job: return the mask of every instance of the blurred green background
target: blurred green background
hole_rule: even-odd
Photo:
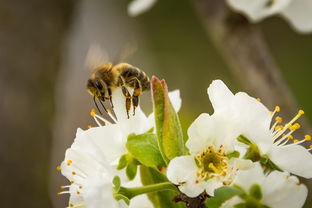
[[[133,42],[136,46],[136,52],[124,60],[139,67],[151,75],[166,79],[170,89],[180,89],[182,98],[181,120],[185,132],[192,121],[202,112],[213,112],[205,91],[213,79],[222,79],[234,91],[248,91],[226,65],[205,31],[201,17],[195,8],[192,0],[159,0],[151,10],[137,17],[129,17],[126,12],[128,1],[104,0],[73,1],[51,0],[42,1],[36,0],[13,2],[0,0],[0,90],[2,95],[0,109],[0,127],[2,133],[0,147],[0,183],[2,187],[0,194],[1,207],[31,207],[66,207],[67,197],[55,197],[60,185],[67,182],[54,168],[63,160],[65,150],[73,141],[77,127],[86,128],[92,121],[89,115],[90,108],[94,108],[91,97],[85,92],[85,83],[90,73],[83,64],[90,44],[98,44],[106,50],[111,60],[117,57],[124,45]],[[262,31],[269,47],[285,81],[293,92],[301,108],[305,110],[307,119],[312,119],[311,79],[312,73],[312,35],[301,35],[294,32],[284,20],[278,17],[271,17],[257,25]],[[143,107],[147,112],[151,111],[150,95],[146,93],[142,98]]]

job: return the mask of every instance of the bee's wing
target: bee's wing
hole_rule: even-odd
[[[99,44],[91,44],[87,53],[85,61],[85,66],[88,70],[92,70],[108,62],[109,62],[109,57],[107,51],[102,48],[101,47]]]
[[[137,43],[137,42],[133,40],[128,42],[122,46],[113,62],[115,64],[117,64],[125,61],[125,59],[131,56],[136,52],[138,48]]]

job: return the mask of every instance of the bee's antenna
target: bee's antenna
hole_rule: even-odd
[[[93,100],[95,104],[97,109],[102,116],[102,113],[99,108],[96,101],[96,97],[94,96],[93,95]],[[101,102],[100,103],[103,105]]]

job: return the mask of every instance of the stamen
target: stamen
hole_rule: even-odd
[[[289,122],[284,126],[285,127],[273,136],[273,140],[275,140],[280,136],[289,128],[291,129],[289,130],[296,130],[300,128],[300,125],[297,123],[293,125],[292,124],[304,114],[304,111],[303,110],[299,110],[296,116]],[[275,109],[276,112],[279,112],[280,110],[281,109],[277,106]]]
[[[311,136],[309,135],[305,135],[305,140],[307,141],[311,141]]]
[[[57,166],[56,169],[57,171],[61,171],[61,169],[62,171],[61,166]]]
[[[87,126],[88,130],[89,129],[93,127],[90,125]]]
[[[72,164],[72,160],[68,160],[67,163],[68,167],[69,166]]]

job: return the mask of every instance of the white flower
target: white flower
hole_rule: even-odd
[[[87,130],[77,129],[76,137],[71,147],[66,152],[65,158],[60,167],[57,167],[62,173],[70,181],[69,185],[60,187],[65,190],[59,194],[70,194],[70,198],[69,207],[81,207],[95,208],[108,207],[112,208],[127,207],[123,200],[117,202],[113,197],[112,186],[113,177],[117,175],[122,179],[126,178],[124,171],[117,171],[116,167],[121,156],[126,153],[126,145],[127,136],[132,133],[141,134],[154,127],[153,115],[147,117],[138,106],[135,116],[131,114],[128,120],[125,105],[125,99],[120,89],[116,89],[112,95],[114,107],[115,118],[110,111],[108,114],[112,120],[106,119],[98,115],[93,110],[91,113],[99,127],[94,127]],[[151,203],[145,195],[140,195],[131,200],[130,204],[130,208],[143,208],[152,207]],[[168,93],[177,112],[181,106],[181,101],[178,90]],[[141,186],[139,174],[134,181],[126,182],[123,186],[128,187]],[[130,111],[133,111],[132,106]]]
[[[259,163],[256,163],[253,169],[238,171],[237,175],[233,183],[233,184],[237,185],[243,189],[247,194],[250,188],[255,184],[259,185],[261,189],[262,198],[259,202],[263,205],[274,208],[283,208],[287,207],[296,208],[301,208],[304,204],[308,191],[306,187],[302,184],[300,184],[298,178],[294,176],[290,176],[289,173],[284,172],[274,171],[267,175],[264,174],[262,169]],[[234,205],[245,202],[244,200],[238,197],[235,197],[230,200],[226,202],[222,205],[222,208],[234,207]]]
[[[111,167],[99,161],[87,153],[77,150],[73,147],[66,151],[65,160],[62,162],[61,167],[62,174],[70,181],[70,185],[60,187],[65,190],[58,194],[70,194],[69,207],[73,207],[80,208],[84,207],[93,208],[109,207],[114,208],[121,208],[127,207],[126,203],[122,200],[118,201],[115,200],[112,191],[113,187],[112,180],[116,173]]]
[[[154,0],[134,0],[130,2],[128,6],[128,14],[131,16],[137,16],[145,12],[154,6],[154,4],[158,1]]]
[[[308,0],[227,0],[228,3],[233,9],[243,13],[253,22],[258,22],[265,18],[273,15],[278,14],[286,18],[297,31],[305,33],[312,31],[312,24],[311,20],[312,16],[312,1]]]
[[[228,185],[232,183],[235,172],[239,169],[249,168],[252,162],[249,160],[244,160],[237,158],[231,158],[229,154],[234,152],[236,140],[235,139],[240,135],[235,129],[228,125],[224,120],[224,116],[217,115],[201,114],[188,129],[188,134],[189,138],[186,144],[189,150],[191,155],[177,157],[170,161],[167,172],[168,179],[173,183],[179,186],[180,191],[191,197],[195,197],[206,191],[211,197],[214,193],[214,190],[224,185]]]
[[[309,150],[300,145],[302,142],[311,140],[310,136],[306,135],[304,140],[300,141],[296,140],[291,144],[286,143],[293,138],[291,134],[301,126],[297,123],[293,123],[304,113],[300,110],[298,113],[292,120],[284,125],[285,126],[280,125],[282,118],[278,116],[275,118],[275,122],[271,127],[271,122],[275,114],[281,110],[277,105],[274,112],[270,112],[263,104],[256,99],[249,96],[246,93],[240,92],[234,95],[221,80],[217,80],[212,83],[208,89],[209,96],[216,114],[226,115],[224,126],[231,126],[236,129],[239,133],[258,146],[261,155],[266,155],[280,168],[287,171],[306,178],[312,178],[312,156],[309,151]]]

